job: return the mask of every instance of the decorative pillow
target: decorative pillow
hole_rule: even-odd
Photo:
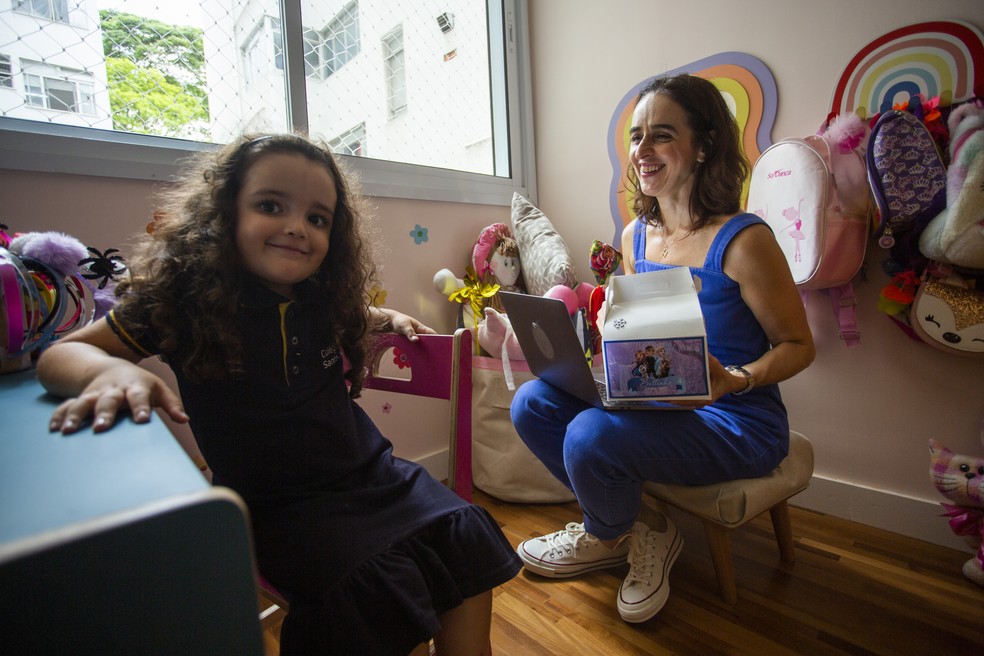
[[[572,288],[578,285],[575,265],[570,251],[547,217],[526,199],[515,192],[512,201],[512,214],[513,234],[519,246],[523,275],[528,293],[533,295],[542,296],[555,285],[564,285]]]

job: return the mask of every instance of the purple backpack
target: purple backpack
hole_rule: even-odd
[[[879,245],[887,250],[896,247],[895,258],[904,262],[918,255],[918,237],[928,222],[944,208],[946,203],[946,167],[933,138],[921,120],[910,112],[890,110],[879,117],[869,137],[866,155],[868,180],[878,214],[878,224],[875,234]]]

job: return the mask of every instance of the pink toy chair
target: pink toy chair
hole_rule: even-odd
[[[461,328],[453,335],[420,335],[418,342],[412,342],[404,336],[391,333],[380,334],[372,347],[368,360],[370,365],[363,387],[369,389],[448,400],[450,405],[448,478],[446,485],[466,501],[471,501],[472,492],[471,435],[472,426],[471,335],[469,330]],[[408,358],[410,365],[410,379],[383,377],[378,374],[383,355],[397,347]]]

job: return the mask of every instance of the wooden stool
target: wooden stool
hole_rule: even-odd
[[[771,515],[774,530],[782,561],[792,563],[795,559],[791,525],[787,502],[789,498],[807,488],[813,473],[814,457],[812,445],[806,436],[790,430],[790,444],[788,456],[768,475],[755,479],[742,479],[704,486],[687,486],[653,483],[644,483],[643,492],[702,520],[719,584],[721,596],[726,603],[737,603],[737,595],[729,531],[742,525],[767,510]]]

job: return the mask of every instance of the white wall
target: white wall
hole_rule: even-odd
[[[607,127],[618,103],[633,86],[650,77],[721,52],[736,51],[756,56],[770,69],[778,87],[778,113],[772,139],[812,134],[827,115],[836,82],[853,55],[877,37],[902,26],[929,20],[959,19],[984,30],[984,15],[979,0],[954,0],[933,4],[915,0],[831,1],[821,4],[801,0],[779,3],[770,0],[697,0],[687,3],[649,2],[638,0],[530,0],[531,40],[539,205],[559,229],[576,255],[586,253],[592,239],[611,240],[614,225],[609,206],[610,167],[607,151]],[[793,427],[810,437],[816,452],[815,483],[796,503],[940,543],[962,546],[939,515],[939,496],[929,480],[927,439],[933,436],[960,453],[984,454],[980,433],[984,412],[984,361],[950,355],[909,339],[874,307],[879,291],[888,281],[880,269],[881,253],[868,251],[867,280],[859,285],[862,346],[849,350],[840,342],[826,295],[811,292],[807,310],[819,352],[810,369],[782,385]],[[591,279],[586,257],[579,259],[583,279]]]

